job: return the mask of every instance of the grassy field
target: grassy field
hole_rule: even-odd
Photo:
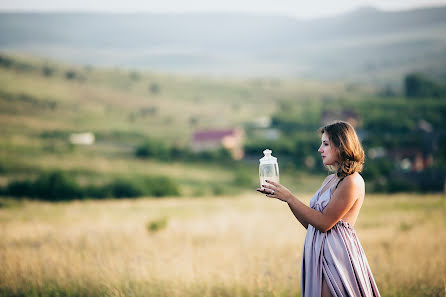
[[[266,199],[260,194],[246,192],[237,197],[214,197],[90,201],[51,203],[2,199],[0,212],[0,296],[8,296],[299,296],[301,255],[305,230],[292,215],[287,206],[279,201]],[[382,296],[444,296],[446,287],[446,231],[446,197],[442,195],[423,195],[401,194],[392,196],[367,196],[355,228],[365,251]],[[305,195],[301,198],[308,203],[310,197]]]

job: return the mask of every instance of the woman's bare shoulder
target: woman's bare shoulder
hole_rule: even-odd
[[[344,184],[341,186],[351,188],[356,188],[359,190],[364,190],[365,188],[365,183],[363,177],[357,172],[354,173],[345,177],[344,180],[339,185]]]

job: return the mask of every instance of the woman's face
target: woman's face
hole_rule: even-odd
[[[338,153],[337,149],[333,146],[332,145],[327,133],[323,133],[321,137],[321,145],[318,150],[321,154],[322,159],[325,166],[336,166],[337,162],[339,161],[338,158]]]

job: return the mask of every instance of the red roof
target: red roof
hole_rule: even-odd
[[[234,130],[212,130],[208,131],[203,131],[195,132],[194,137],[193,136],[194,141],[205,141],[216,140],[220,140],[226,136],[234,134]]]

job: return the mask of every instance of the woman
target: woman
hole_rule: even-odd
[[[380,296],[366,257],[354,230],[354,226],[364,199],[365,191],[364,181],[360,174],[364,161],[364,154],[361,144],[353,127],[349,123],[338,121],[321,128],[321,145],[318,151],[321,155],[324,165],[336,173],[327,177],[320,188],[312,198],[308,207],[298,199],[286,188],[280,184],[268,180],[258,191],[264,193],[267,197],[274,198],[287,202],[292,212],[297,219],[307,230],[304,246],[302,265],[302,297],[329,296]]]

